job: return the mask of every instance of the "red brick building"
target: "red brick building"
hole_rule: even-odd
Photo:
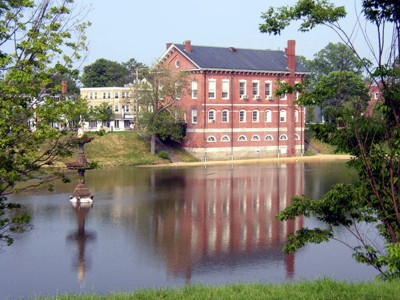
[[[200,159],[209,160],[232,159],[302,155],[304,151],[304,108],[293,105],[297,94],[289,94],[279,97],[274,94],[280,82],[286,82],[291,85],[301,81],[309,71],[295,61],[295,41],[289,39],[286,51],[274,50],[261,50],[199,46],[192,45],[190,41],[186,41],[182,44],[167,43],[166,51],[161,57],[160,62],[172,69],[190,71],[191,92],[182,96],[178,104],[187,125],[187,133],[182,143],[183,147]]]

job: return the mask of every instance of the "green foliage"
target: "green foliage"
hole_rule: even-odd
[[[299,103],[305,105],[325,104],[325,114],[331,122],[324,124],[312,124],[308,127],[315,131],[316,137],[335,146],[337,151],[349,153],[352,157],[349,167],[357,171],[358,176],[353,183],[346,185],[340,184],[333,186],[329,192],[320,199],[312,200],[305,197],[295,197],[291,205],[277,215],[280,220],[294,219],[300,216],[314,217],[325,225],[321,228],[301,228],[290,237],[286,250],[294,251],[308,243],[319,243],[327,239],[337,238],[334,233],[335,227],[346,227],[358,241],[357,245],[345,244],[353,250],[353,257],[359,262],[371,265],[379,271],[381,279],[396,279],[400,277],[400,128],[400,76],[398,59],[399,55],[400,25],[398,1],[362,0],[364,17],[377,28],[379,42],[378,51],[375,55],[377,66],[373,69],[370,63],[359,56],[351,42],[349,36],[345,34],[336,21],[345,15],[344,8],[335,8],[327,1],[302,0],[292,7],[279,8],[277,13],[272,9],[265,14],[266,23],[263,28],[264,32],[277,34],[292,21],[300,20],[300,31],[308,30],[319,24],[326,25],[340,34],[348,47],[352,49],[365,69],[381,90],[381,101],[376,105],[372,116],[367,116],[363,113],[369,98],[362,80],[354,71],[332,71],[319,77],[315,84],[305,89]],[[393,40],[388,49],[383,49],[385,27],[389,22],[393,27]],[[375,243],[376,236],[371,236],[371,232],[362,232],[363,225],[375,227],[375,231],[382,241],[382,247]],[[275,25],[273,18],[283,18],[284,22]],[[388,62],[384,62],[383,54],[390,53]]]
[[[181,95],[188,92],[187,72],[174,72],[162,66],[155,66],[148,75],[148,82],[136,84],[134,88],[138,96],[138,105],[141,112],[138,121],[139,125],[146,130],[146,132],[151,138],[151,154],[155,154],[155,138],[157,135],[163,140],[169,139],[173,141],[180,142],[184,136],[185,132],[185,127],[183,122],[178,118],[179,112],[178,105]]]
[[[157,154],[158,156],[159,157],[163,159],[168,159],[169,157],[168,153],[167,152],[162,150],[163,151],[159,151]]]
[[[93,63],[89,65],[85,66],[81,80],[85,87],[104,87],[123,86],[126,84],[132,83],[136,76],[136,71],[138,77],[142,78],[141,74],[143,73],[142,69],[147,69],[146,65],[142,63],[138,62],[133,58],[129,60],[125,63],[120,63],[102,58],[97,60]]]
[[[10,244],[14,234],[23,231],[29,220],[26,216],[12,212],[19,208],[7,202],[5,196],[20,189],[19,183],[26,182],[26,188],[50,182],[62,176],[58,173],[43,172],[42,167],[53,164],[58,158],[71,154],[70,134],[65,129],[77,126],[80,116],[86,113],[86,102],[79,99],[73,100],[60,93],[60,78],[75,78],[77,73],[72,64],[80,60],[79,52],[86,51],[84,31],[89,24],[79,21],[79,11],[72,23],[71,16],[74,1],[65,0],[56,2],[42,1],[0,1],[0,44],[4,46],[0,51],[0,215],[1,229],[0,240]],[[62,127],[58,129],[51,127],[53,122],[62,123]]]

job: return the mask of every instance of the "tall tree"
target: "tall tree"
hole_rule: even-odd
[[[358,178],[353,184],[337,184],[319,200],[314,201],[304,196],[294,197],[291,205],[278,215],[279,220],[293,219],[300,215],[313,216],[325,224],[323,228],[304,228],[291,235],[285,250],[292,252],[309,243],[318,243],[336,238],[334,228],[340,226],[350,230],[359,243],[355,245],[346,244],[352,249],[356,260],[370,265],[376,268],[383,279],[400,278],[400,119],[400,71],[397,62],[400,52],[400,7],[397,0],[362,0],[363,17],[376,29],[378,43],[373,53],[375,66],[362,59],[356,48],[352,43],[351,36],[340,27],[339,20],[345,17],[346,13],[344,6],[336,7],[327,0],[299,0],[295,5],[288,7],[271,8],[261,15],[265,22],[260,25],[260,31],[272,34],[280,34],[283,29],[293,21],[300,21],[299,30],[308,31],[319,25],[325,25],[338,33],[342,40],[354,53],[363,65],[365,70],[381,88],[382,98],[375,108],[376,114],[370,117],[361,114],[355,115],[351,109],[343,110],[341,114],[343,125],[340,129],[330,124],[314,126],[319,138],[334,144],[341,150],[351,154],[353,158],[348,164],[358,172]],[[362,232],[363,224],[374,226],[382,239],[383,246],[378,245],[369,232]],[[319,100],[304,91],[303,104]],[[392,31],[391,41],[387,42],[385,34],[386,30]]]
[[[151,139],[151,154],[155,154],[155,145],[157,134],[163,139],[168,137],[178,142],[183,138],[183,123],[174,116],[179,115],[178,110],[175,104],[180,100],[180,96],[188,91],[188,84],[186,72],[173,72],[168,69],[161,66],[155,66],[150,72],[146,81],[139,83],[134,86],[134,92],[137,96],[138,100],[138,106],[140,111],[138,122],[140,126],[144,128]],[[166,134],[166,127],[170,129],[170,135]]]
[[[81,80],[85,87],[103,87],[122,86],[128,83],[127,78],[129,74],[129,70],[124,66],[117,62],[102,58],[95,61],[95,62],[90,65],[84,67],[82,76]]]
[[[14,232],[22,231],[29,220],[27,216],[17,214],[10,218],[6,212],[20,206],[8,202],[6,196],[20,189],[19,183],[26,182],[27,186],[47,183],[63,174],[44,172],[41,167],[52,164],[61,156],[70,154],[70,134],[66,131],[51,128],[51,122],[64,120],[72,126],[75,116],[85,114],[87,107],[86,103],[79,99],[75,101],[66,99],[60,94],[62,82],[54,82],[54,73],[63,76],[76,76],[73,63],[81,58],[80,53],[86,49],[84,31],[89,24],[80,20],[81,12],[75,11],[72,16],[73,1],[69,0],[52,1],[48,0],[36,1],[1,1],[0,10],[0,163],[0,244],[11,244]]]

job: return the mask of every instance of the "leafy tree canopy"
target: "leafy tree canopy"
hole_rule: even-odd
[[[102,58],[97,60],[93,63],[91,65],[85,66],[83,72],[81,80],[85,87],[102,87],[123,86],[126,84],[132,83],[137,75],[141,80],[143,77],[144,71],[141,71],[147,69],[146,65],[138,62],[133,58],[124,63],[120,63]]]
[[[49,1],[0,1],[0,159],[0,243],[12,244],[13,233],[23,231],[29,220],[28,216],[10,213],[6,214],[6,210],[13,210],[20,206],[7,202],[6,196],[21,189],[19,183],[24,182],[26,186],[48,183],[60,177],[65,178],[61,173],[44,172],[42,167],[53,164],[59,157],[71,154],[70,135],[67,130],[59,130],[51,126],[52,122],[61,122],[70,129],[87,110],[86,102],[77,98],[67,98],[60,93],[61,85],[60,78],[76,78],[77,73],[73,64],[81,59],[80,53],[86,49],[84,32],[89,23],[79,21],[82,12],[75,12],[72,19],[73,0]]]
[[[353,250],[353,257],[358,261],[372,266],[378,270],[382,279],[400,278],[400,117],[400,73],[398,61],[400,48],[400,7],[397,0],[362,0],[363,16],[375,29],[378,42],[373,53],[375,66],[361,58],[349,35],[341,28],[338,21],[346,15],[344,7],[336,7],[327,0],[299,0],[296,4],[290,7],[271,8],[263,14],[264,24],[260,25],[260,31],[272,34],[278,34],[293,21],[299,21],[299,31],[308,31],[318,25],[324,25],[338,33],[342,40],[358,58],[364,69],[380,88],[382,97],[375,107],[372,117],[364,115],[362,106],[364,97],[363,89],[358,79],[346,71],[342,72],[334,71],[324,75],[316,82],[315,89],[304,91],[299,103],[304,104],[316,103],[334,98],[350,104],[336,114],[335,118],[340,120],[340,128],[332,123],[311,126],[319,138],[336,146],[338,150],[348,153],[352,156],[349,166],[357,171],[359,177],[351,184],[337,184],[319,200],[312,200],[304,196],[298,196],[293,199],[291,205],[278,214],[277,218],[282,221],[302,216],[313,216],[324,224],[323,228],[302,228],[290,236],[286,250],[292,252],[309,243],[318,243],[336,238],[334,228],[340,226],[349,230],[358,241],[356,245],[345,244]],[[382,243],[376,243],[377,235],[371,236],[370,226],[374,227]],[[392,40],[388,42],[384,33],[388,30],[393,31]],[[365,36],[371,34],[370,30]]]

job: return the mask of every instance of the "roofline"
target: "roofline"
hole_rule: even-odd
[[[232,72],[237,72],[256,73],[273,73],[290,74],[291,72],[290,70],[286,71],[270,70],[256,70],[236,69],[230,69],[212,68],[201,68],[197,69],[188,69],[184,71],[213,71]],[[295,72],[295,74],[300,75],[306,75],[312,73],[310,72]]]
[[[162,61],[166,59],[169,52],[170,53],[173,49],[173,48],[180,52],[180,53],[194,65],[198,68],[200,68],[199,66],[182,51],[173,43],[169,46],[169,47],[157,61],[156,65],[157,64],[158,64]]]

